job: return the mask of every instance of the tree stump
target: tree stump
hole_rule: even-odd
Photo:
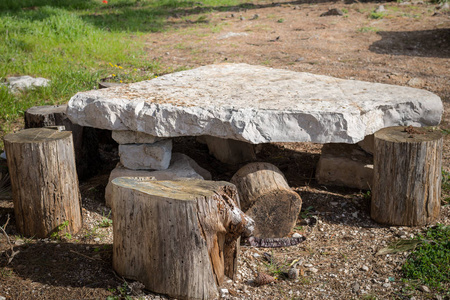
[[[113,267],[122,276],[142,282],[149,290],[181,299],[214,299],[217,295],[217,285],[221,284],[226,276],[234,278],[236,273],[238,252],[238,245],[237,241],[241,234],[251,235],[253,222],[238,208],[236,187],[230,183],[198,180],[180,181],[158,181],[137,179],[129,177],[120,177],[113,180],[113,232],[114,236],[113,253]]]
[[[74,145],[77,170],[78,177],[81,179],[87,178],[95,174],[101,166],[100,160],[98,136],[100,134],[98,129],[73,124],[66,115],[67,105],[50,105],[46,106],[38,106],[32,107],[26,110],[24,116],[25,124],[25,128],[38,128],[56,126],[64,126],[66,131],[71,131]]]
[[[23,130],[16,133],[9,134],[4,137],[4,141],[12,189],[16,224],[20,232],[25,236],[46,237],[64,223],[63,233],[75,233],[82,227],[80,196],[75,165],[73,142],[71,133],[66,131],[60,132],[56,130],[41,128]]]
[[[255,221],[254,235],[258,237],[267,238],[273,238],[284,237],[288,235],[295,225],[301,208],[302,201],[299,195],[290,189],[282,172],[275,166],[271,164],[258,162],[248,164],[238,170],[231,180],[232,183],[236,185],[240,196],[241,207],[244,212]]]
[[[439,215],[440,207],[441,181],[441,162],[443,143],[442,134],[438,131],[410,127],[392,127],[383,129],[375,133],[374,174],[374,181],[372,190],[371,213],[371,218],[380,223],[394,225],[415,226],[428,224],[436,220]]]

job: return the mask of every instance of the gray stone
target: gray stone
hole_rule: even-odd
[[[385,12],[386,10],[384,6],[385,5],[380,5],[376,8],[378,9],[375,9],[375,12],[380,13],[381,12]]]
[[[142,169],[163,170],[168,168],[171,160],[172,140],[169,139],[150,144],[125,144],[119,145],[119,151],[120,161],[126,168],[138,170],[138,169]]]
[[[323,146],[322,151],[316,171],[316,179],[321,184],[343,186],[362,189],[365,190],[369,190],[372,185],[373,177],[373,157],[370,155],[359,149],[358,145],[344,144],[327,144]]]
[[[171,163],[168,169],[159,171],[139,170],[134,170],[128,169],[119,163],[113,171],[111,172],[108,183],[105,190],[105,202],[108,207],[110,207],[112,202],[112,186],[111,181],[116,178],[121,177],[132,177],[136,178],[140,177],[145,178],[152,178],[155,180],[179,180],[200,179],[211,180],[211,174],[206,170],[201,167],[192,159],[186,155],[179,153],[173,153],[172,156]]]
[[[249,142],[254,144],[276,142],[357,143],[366,136],[382,128],[392,126],[434,126],[439,124],[443,110],[442,101],[438,96],[427,91],[408,87],[341,79],[325,76],[244,64],[220,64],[169,74],[150,80],[111,88],[77,93],[69,102],[67,113],[72,122],[85,126],[113,130],[127,130],[143,132],[160,137],[193,136],[206,135]]]
[[[7,80],[9,84],[9,87],[13,93],[18,93],[18,92],[39,87],[45,87],[49,85],[50,84],[50,80],[44,78],[38,77],[40,78],[34,78],[30,76],[22,76],[18,77],[8,77]]]
[[[358,146],[359,146],[366,152],[373,155],[374,154],[375,144],[374,146],[375,140],[374,141],[374,136],[373,134],[365,137],[363,141],[358,142]]]
[[[343,13],[340,9],[334,8],[326,12],[321,14],[320,17],[327,16],[342,16],[343,14]]]
[[[119,144],[135,144],[144,143],[151,144],[162,140],[162,138],[161,138],[141,132],[131,131],[112,131],[112,138]]]
[[[217,158],[221,162],[229,164],[237,164],[249,161],[256,160],[255,146],[246,142],[229,139],[223,139],[211,136],[204,136],[203,138],[198,140],[204,141],[207,144],[210,154]]]

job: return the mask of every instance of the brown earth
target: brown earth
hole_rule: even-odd
[[[174,30],[134,37],[145,38],[149,60],[157,58],[169,71],[222,62],[240,62],[361,80],[411,86],[432,91],[442,98],[446,110],[441,128],[449,130],[450,78],[450,14],[427,2],[402,3],[390,2],[385,3],[335,2],[310,3],[305,1],[285,2],[280,1],[268,2],[259,1],[257,6],[224,7],[219,11],[209,12],[204,8],[198,8],[175,14],[166,21]],[[272,162],[284,172],[290,185],[303,198],[303,211],[294,232],[304,234],[308,239],[300,245],[287,248],[274,249],[243,247],[237,281],[225,283],[229,298],[240,299],[444,299],[444,294],[402,282],[401,267],[409,252],[386,255],[375,255],[377,251],[394,241],[411,237],[423,231],[426,227],[411,228],[382,226],[372,221],[369,215],[370,200],[365,191],[317,185],[314,179],[315,166],[319,158],[321,145],[303,143],[297,144],[264,145],[257,160]],[[0,260],[0,295],[9,299],[104,299],[110,294],[122,299],[127,291],[139,294],[139,285],[116,275],[111,267],[112,229],[108,221],[109,211],[104,205],[103,193],[109,171],[114,162],[109,156],[102,174],[81,184],[84,219],[84,229],[74,237],[63,237],[59,240],[24,238],[15,231],[12,203],[7,199],[0,201],[0,223],[4,227],[10,215],[6,229],[11,245],[5,235],[1,236],[0,249],[3,254]],[[212,173],[214,179],[229,180],[239,166],[224,165],[209,156],[207,148],[191,139],[176,139],[174,148],[191,156]],[[300,275],[297,279],[286,279],[282,276],[272,284],[256,287],[252,282],[255,270],[274,274],[295,259],[299,260],[298,268]],[[443,155],[443,169],[450,171],[450,141],[446,136]],[[442,205],[439,223],[450,225],[450,205]],[[387,10],[381,18],[374,19],[369,16],[382,3]],[[319,16],[333,7],[345,12],[342,16]],[[146,299],[167,298],[145,291],[140,297]],[[7,264],[12,248],[19,253]],[[264,259],[270,255],[273,263]],[[123,290],[117,288],[124,285],[129,287]]]

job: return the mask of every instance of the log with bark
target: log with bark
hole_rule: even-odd
[[[77,169],[77,173],[80,180],[95,175],[101,166],[100,160],[98,134],[104,134],[103,132],[99,133],[100,130],[95,128],[85,127],[72,123],[66,115],[67,105],[49,105],[47,106],[38,106],[32,107],[26,110],[24,116],[25,124],[25,128],[38,128],[56,126],[64,126],[66,131],[71,131],[73,137]]]
[[[141,281],[149,290],[181,299],[214,299],[217,295],[217,286],[224,281],[225,275],[233,279],[236,274],[239,249],[238,240],[242,233],[246,236],[252,235],[253,221],[238,208],[238,198],[235,186],[230,183],[198,180],[180,181],[158,181],[137,179],[128,177],[120,177],[113,180],[113,222],[114,226],[113,267],[122,276]]]
[[[82,225],[80,196],[76,171],[72,136],[70,132],[54,130],[45,128],[37,128],[23,130],[16,133],[9,134],[4,137],[5,148],[7,156],[7,160],[11,182],[16,223],[19,230],[24,236],[47,237],[56,230],[72,234],[78,232]]]
[[[407,127],[400,126],[383,129],[375,133],[374,174],[374,181],[372,190],[371,213],[371,218],[380,223],[392,225],[418,226],[432,223],[438,218],[440,210],[441,178],[441,166],[443,142],[442,134],[437,130],[429,130],[421,128]]]
[[[290,189],[282,172],[275,166],[271,164],[258,162],[248,164],[241,168],[233,177],[230,181],[237,186],[239,192],[241,207],[244,212],[255,221],[255,225],[254,236],[261,238],[277,238],[287,236],[295,226],[301,207],[302,201],[299,195]]]

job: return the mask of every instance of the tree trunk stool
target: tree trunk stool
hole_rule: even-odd
[[[6,135],[4,139],[7,160],[11,181],[16,222],[18,229],[23,235],[43,238],[47,236],[64,223],[62,233],[77,233],[82,226],[81,201],[75,164],[73,141],[71,132],[61,131],[45,128],[33,128]]]
[[[235,186],[230,183],[198,180],[180,181],[163,181],[145,180],[128,177],[120,177],[113,180],[113,232],[114,236],[113,251],[113,267],[122,276],[140,281],[151,291],[180,299],[216,299],[218,286],[224,281],[225,275],[233,279],[236,274],[239,246],[237,242],[241,234],[248,236],[253,232],[253,221],[238,208],[238,198]]]
[[[374,174],[374,181],[372,190],[371,213],[371,218],[380,223],[392,225],[415,226],[430,224],[438,218],[440,210],[441,180],[441,167],[443,140],[441,132],[419,128],[401,126],[386,128],[375,133]]]

